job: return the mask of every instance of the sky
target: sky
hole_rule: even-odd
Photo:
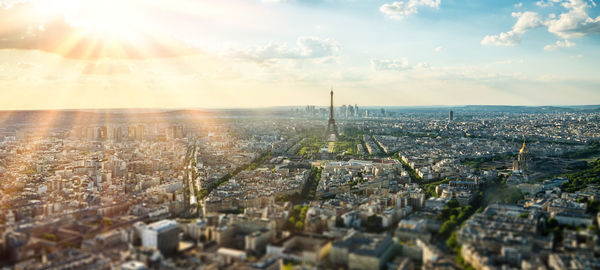
[[[328,105],[330,87],[335,91],[335,105],[354,104],[361,106],[495,105],[571,105],[600,104],[600,4],[592,0],[543,0],[535,1],[483,0],[137,0],[0,0],[0,110],[111,108],[248,108],[278,106]]]

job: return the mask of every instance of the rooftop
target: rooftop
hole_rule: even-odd
[[[169,220],[161,220],[150,224],[148,224],[146,228],[149,230],[158,231],[156,232],[164,231],[170,229],[174,227],[177,227],[177,223],[175,221]]]

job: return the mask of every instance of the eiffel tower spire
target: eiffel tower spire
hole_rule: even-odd
[[[328,125],[326,135],[329,141],[334,141],[336,140],[338,135],[338,131],[334,118],[334,113],[333,98],[334,92],[333,94],[333,90],[331,87],[330,96],[331,96],[330,103],[330,117],[328,123]]]
[[[331,87],[331,91],[330,93],[331,97],[330,104],[330,120],[333,119],[334,119],[334,115],[333,100],[333,91]]]

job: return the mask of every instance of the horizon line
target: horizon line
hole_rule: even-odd
[[[301,108],[309,106],[328,108],[330,105],[321,105],[306,104],[302,105],[290,105],[272,106],[250,107],[176,107],[167,107],[163,108],[157,107],[130,107],[126,108],[118,107],[77,108],[50,108],[28,109],[4,109],[0,108],[0,112],[29,112],[52,111],[99,111],[122,110],[144,110],[167,111],[181,111],[185,110],[200,111],[214,111],[237,110],[260,110],[271,109],[294,108]],[[530,108],[551,107],[561,108],[576,107],[585,107],[600,106],[600,102],[596,104],[563,104],[559,105],[555,104],[549,105],[520,105],[498,104],[472,104],[450,105],[358,105],[358,107],[397,108],[461,108],[473,106],[490,107],[526,107]],[[341,107],[349,104],[343,104],[333,107]]]

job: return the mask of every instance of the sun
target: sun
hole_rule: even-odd
[[[160,19],[163,14],[154,1],[150,0],[31,0],[21,7],[24,11],[16,15],[21,16],[31,33],[27,38],[33,40],[31,47],[41,51],[57,54],[69,59],[94,60],[109,58],[122,59],[141,59],[171,57],[177,57],[185,55],[197,54],[199,50],[186,41],[185,37],[177,33],[177,28],[165,26],[165,21]]]
[[[42,12],[50,14],[58,14],[63,15],[72,26],[80,28],[93,34],[98,34],[121,38],[132,38],[139,34],[150,30],[146,25],[142,16],[136,8],[143,4],[132,0],[55,0],[51,1],[39,1],[38,5]]]

